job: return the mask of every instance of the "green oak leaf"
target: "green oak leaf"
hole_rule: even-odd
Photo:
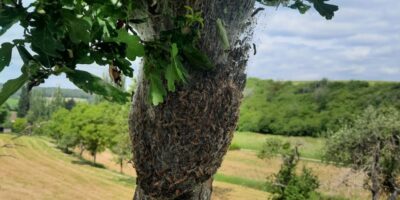
[[[197,49],[190,44],[186,45],[185,45],[182,50],[184,56],[190,64],[190,65],[196,69],[205,70],[210,70],[214,68],[214,66],[211,62],[210,60],[205,53]]]
[[[3,7],[0,6],[0,36],[4,34],[7,30],[20,20],[23,15],[25,14],[25,10],[23,9],[17,9],[5,6]]]
[[[223,23],[221,19],[219,17],[216,21],[217,28],[220,39],[222,43],[223,49],[225,50],[229,50],[230,48],[230,44],[228,38],[227,32]]]
[[[324,17],[328,20],[332,19],[334,16],[334,12],[335,12],[340,8],[336,5],[335,5],[324,3],[330,0],[255,0],[257,1],[264,5],[268,6],[272,6],[276,7],[281,6],[288,7],[294,9],[298,9],[300,13],[305,14],[303,13],[307,12],[311,6],[304,3],[306,1],[312,4],[315,9],[320,15]]]
[[[174,92],[176,88],[175,87],[175,82],[180,81],[185,81],[185,72],[182,64],[177,56],[178,56],[178,49],[176,44],[174,43],[171,48],[171,63],[168,65],[167,65],[165,73],[165,78],[167,81],[167,86],[168,90]]]
[[[0,105],[1,105],[12,95],[26,83],[29,79],[29,77],[27,73],[24,73],[17,78],[10,80],[7,81],[3,86],[0,93]]]
[[[291,4],[293,5],[288,6],[293,9],[297,9],[301,14],[305,14],[311,7],[311,6],[305,4],[301,1],[300,0],[296,0],[295,3]]]
[[[30,63],[28,62],[34,59],[32,56],[27,50],[24,46],[17,46],[17,49],[19,53],[21,58],[25,64],[26,64]]]
[[[12,54],[12,50],[14,46],[13,44],[6,42],[8,43],[3,43],[0,48],[0,72],[7,66],[9,66],[11,60]]]
[[[117,57],[114,61],[114,65],[118,66],[118,67],[122,72],[125,76],[132,77],[133,77],[133,68],[130,66],[132,65],[130,61],[124,58]]]
[[[167,81],[167,85],[168,91],[170,91],[175,92],[176,88],[175,87],[175,81],[178,80],[178,77],[172,64],[171,64],[167,66],[165,74],[165,78]]]
[[[102,79],[96,76],[95,76],[88,72],[80,70],[65,70],[68,79],[76,85],[76,86],[89,93],[94,93],[102,96],[108,100],[120,103],[126,103],[128,100],[130,95],[127,93],[113,86]]]
[[[92,64],[94,61],[93,57],[90,56],[90,55],[80,54],[82,55],[78,55],[77,62],[77,63],[82,64]]]
[[[118,30],[118,37],[114,39],[112,39],[116,42],[125,43],[127,46],[126,51],[126,55],[129,60],[133,61],[137,58],[135,57],[140,57],[144,56],[144,47],[140,42],[140,41],[139,37],[134,35],[130,35],[127,31],[123,30]]]
[[[52,28],[53,26],[49,24],[49,25],[40,29],[34,29],[34,31],[32,31],[32,36],[34,39],[32,42],[32,47],[38,49],[44,53],[50,56],[55,57],[60,57],[59,53],[56,51],[62,51],[65,49],[62,43],[56,39],[55,39],[53,35]]]
[[[156,106],[163,102],[163,98],[167,93],[164,87],[161,79],[159,75],[155,74],[151,74],[148,78],[149,78],[150,84],[150,95],[152,104]]]
[[[178,55],[179,51],[176,43],[173,43],[171,46],[171,57],[174,58]]]
[[[319,13],[320,15],[324,17],[328,20],[332,19],[334,15],[334,11],[335,12],[340,8],[336,5],[335,5],[324,3],[329,0],[308,0],[313,3],[314,7]]]
[[[87,20],[80,18],[75,18],[71,19],[67,18],[68,26],[68,33],[70,38],[73,43],[78,44],[82,42],[87,43],[89,43],[91,39],[91,34],[90,29],[91,31],[91,26],[89,22]]]

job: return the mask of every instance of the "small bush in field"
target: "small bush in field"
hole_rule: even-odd
[[[267,139],[263,148],[259,153],[257,157],[264,159],[269,159],[277,155],[281,155],[283,161],[280,169],[278,173],[272,176],[272,177],[266,184],[270,191],[269,192],[273,194],[271,197],[272,200],[307,200],[311,199],[316,196],[320,196],[316,191],[319,186],[319,182],[318,177],[314,175],[310,169],[304,167],[300,176],[295,173],[298,162],[300,157],[297,146],[293,148],[291,147],[290,143],[285,143],[279,139]]]
[[[276,138],[268,138],[270,139],[266,139],[265,143],[263,145],[261,150],[258,154],[257,156],[262,159],[269,159],[279,154],[283,154],[290,153],[287,151],[290,151],[290,146],[291,146],[289,142],[283,142],[283,140]]]
[[[239,145],[234,143],[232,143],[229,148],[230,151],[235,150],[240,150],[241,149]]]
[[[12,131],[16,133],[21,133],[27,128],[28,124],[26,119],[24,118],[17,118],[14,123],[12,127]]]
[[[278,191],[279,198],[274,198],[276,199],[289,200],[307,200],[311,198],[311,196],[317,195],[319,194],[314,194],[316,189],[319,187],[319,183],[318,178],[314,175],[310,169],[304,167],[302,171],[301,175],[297,175],[293,174],[291,177],[287,177],[289,181],[286,186],[281,190]],[[280,174],[276,175],[279,176]]]

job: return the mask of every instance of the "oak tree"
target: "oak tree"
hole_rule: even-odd
[[[372,200],[382,199],[382,196],[386,195],[388,200],[395,200],[399,198],[400,190],[400,182],[399,178],[400,172],[400,112],[394,107],[376,109],[378,108],[369,107],[355,120],[354,124],[345,126],[335,133],[332,136],[328,141],[326,148],[326,159],[341,165],[349,166],[356,170],[365,172],[367,176],[365,180],[364,187],[371,192]]]
[[[21,118],[26,116],[29,110],[30,104],[30,93],[28,91],[27,87],[22,87],[20,97],[18,103],[18,105],[17,116]]]
[[[107,65],[118,83],[118,75],[133,76],[131,62],[139,57],[143,57],[129,119],[130,133],[134,154],[135,167],[138,175],[135,199],[210,199],[212,188],[212,177],[219,167],[232,139],[238,116],[238,111],[246,78],[245,71],[251,39],[252,27],[256,14],[262,9],[254,9],[256,0],[233,0],[229,1],[209,0],[190,0],[186,1],[166,0],[38,0],[28,5],[24,5],[22,0],[3,0],[0,4],[0,36],[18,21],[23,28],[25,37],[1,44],[0,55],[0,70],[10,64],[12,49],[16,48],[24,63],[19,77],[5,83],[0,96],[0,104],[27,82],[29,89],[40,84],[51,75],[66,74],[67,78],[77,86],[85,91],[98,94],[111,101],[122,102],[128,101],[130,95],[86,71],[78,70],[77,65],[95,63],[103,66]],[[303,14],[312,7],[327,19],[331,19],[338,7],[327,3],[326,0],[257,0],[267,6],[282,6],[295,9]]]

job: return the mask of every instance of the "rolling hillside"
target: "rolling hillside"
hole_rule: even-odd
[[[379,107],[380,106],[392,106],[400,108],[400,82],[394,82],[347,81],[330,81],[325,79],[318,81],[306,81],[302,82],[263,80],[255,78],[249,78],[246,85],[243,102],[241,106],[238,127],[238,131],[249,131],[280,135],[299,136],[312,136],[317,137],[329,130],[336,131],[345,123],[351,123],[353,119],[369,106]]]
[[[98,162],[102,164],[105,168],[97,168],[90,165],[88,161],[79,159],[75,156],[62,153],[46,138],[33,136],[25,136],[14,139],[15,135],[0,134],[0,199],[24,199],[28,196],[33,200],[52,199],[62,200],[73,199],[107,200],[112,199],[131,199],[135,184],[135,173],[131,166],[125,166],[124,171],[127,175],[118,174],[119,166],[112,162],[112,154],[108,151],[98,155]],[[228,152],[220,169],[215,177],[213,199],[218,200],[265,200],[269,195],[263,187],[267,177],[270,177],[279,170],[281,162],[279,158],[268,160],[257,159],[256,152],[259,146],[249,146],[245,141],[263,140],[268,137],[276,137],[252,133],[237,133],[234,141],[243,149]],[[368,198],[369,193],[362,189],[362,174],[353,174],[349,168],[340,168],[314,161],[302,161],[298,170],[303,166],[311,167],[320,180],[320,192],[326,196],[345,197],[349,199],[359,200]],[[320,141],[309,138],[292,138],[283,138],[295,143],[302,142],[306,147],[305,152]],[[87,153],[83,158],[92,159]],[[318,147],[314,147],[316,152]]]
[[[0,199],[15,200],[28,198],[35,200],[55,199],[60,200],[80,199],[95,200],[115,200],[132,199],[135,183],[134,176],[122,175],[112,170],[112,163],[107,159],[107,155],[100,155],[99,161],[104,160],[107,168],[97,168],[89,165],[87,161],[81,160],[76,157],[65,154],[55,148],[52,143],[45,138],[39,137],[25,137],[13,138],[16,136],[10,135],[0,134]],[[266,200],[268,193],[242,186],[231,184],[224,182],[214,181],[214,199],[219,200],[241,200],[245,199],[260,200]]]

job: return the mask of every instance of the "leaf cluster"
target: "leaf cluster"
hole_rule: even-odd
[[[133,76],[133,71],[130,62],[144,55],[144,46],[128,22],[132,18],[131,14],[134,7],[133,2],[126,0],[113,1],[93,0],[43,0],[34,2],[27,6],[22,5],[22,1],[6,1],[1,3],[0,12],[0,36],[18,21],[24,30],[24,38],[2,44],[0,50],[0,71],[10,64],[12,49],[16,47],[24,64],[22,68],[22,75],[16,79],[8,81],[4,86],[1,93],[0,104],[4,102],[7,98],[27,82],[29,90],[33,87],[38,85],[51,75],[58,75],[64,72],[71,81],[86,92],[94,92],[116,102],[126,102],[129,95],[87,72],[76,70],[77,65],[84,64],[112,65],[117,66],[119,71],[127,76]]]
[[[140,10],[142,5],[140,1],[120,0],[38,0],[26,6],[21,1],[11,0],[3,0],[0,4],[0,36],[4,34],[8,29],[18,22],[23,28],[24,37],[0,45],[0,72],[10,64],[13,50],[15,47],[24,63],[22,67],[22,73],[18,78],[8,81],[4,86],[0,94],[0,104],[4,103],[6,99],[14,93],[28,81],[28,90],[42,83],[51,75],[58,75],[63,73],[76,85],[87,92],[99,94],[109,100],[122,103],[128,101],[129,94],[116,88],[90,73],[75,69],[78,65],[95,63],[102,66],[107,65],[112,66],[118,74],[133,77],[133,70],[129,65],[138,57],[145,57],[145,78],[150,84],[149,98],[154,105],[161,103],[168,91],[175,91],[177,83],[184,83],[187,78],[187,71],[183,66],[191,66],[195,69],[210,70],[213,66],[207,56],[196,47],[196,43],[200,36],[199,30],[204,27],[204,20],[201,13],[186,6],[187,13],[173,19],[175,25],[173,29],[162,32],[154,41],[145,42],[141,40],[131,24],[145,23],[147,19],[138,17],[136,10]],[[296,9],[303,13],[313,6],[320,14],[328,19],[332,18],[338,6],[327,4],[325,0],[258,0],[263,4],[273,6],[281,5]],[[226,48],[228,48],[226,40],[224,31],[220,31]],[[220,23],[219,30],[224,30]]]
[[[150,84],[150,98],[153,105],[157,105],[162,102],[168,91],[173,93],[176,89],[176,83],[185,83],[189,72],[184,66],[184,62],[186,61],[192,70],[210,70],[214,67],[207,56],[196,47],[197,43],[200,38],[200,30],[204,27],[203,19],[200,12],[196,12],[190,7],[186,6],[187,14],[176,18],[174,22],[175,24],[173,29],[161,32],[160,37],[151,42],[146,42],[145,51],[145,58],[144,74]]]
[[[340,8],[336,5],[325,3],[330,0],[256,0],[259,2],[267,6],[272,6],[277,7],[282,6],[297,10],[302,14],[306,13],[310,8],[314,7],[315,10],[322,16],[329,20],[333,18],[335,12]]]
[[[131,77],[133,76],[133,70],[130,63],[138,58],[145,56],[146,64],[144,71],[147,79],[150,83],[150,98],[155,106],[162,101],[167,92],[164,86],[165,81],[168,91],[175,91],[175,83],[185,82],[186,72],[183,66],[183,57],[187,59],[192,66],[202,68],[211,68],[210,62],[206,56],[194,46],[200,35],[199,31],[204,25],[203,19],[200,12],[195,12],[191,7],[186,7],[187,12],[184,16],[180,16],[175,19],[176,26],[172,29],[162,32],[159,38],[149,42],[142,41],[133,28],[133,23],[144,23],[146,19],[135,19],[134,10],[139,7],[133,3],[136,1],[121,0],[117,1],[111,0],[41,0],[24,7],[21,2],[6,1],[2,3],[0,8],[1,26],[0,36],[15,23],[19,22],[24,30],[24,38],[2,44],[0,51],[0,71],[10,64],[13,48],[17,48],[21,58],[24,62],[22,69],[22,75],[16,79],[8,81],[4,86],[1,93],[0,104],[28,81],[28,90],[44,82],[50,75],[66,74],[67,78],[77,86],[86,92],[99,94],[108,100],[122,103],[128,101],[129,94],[119,89],[88,72],[76,69],[78,65],[88,64],[109,65],[115,68],[116,73]]]

